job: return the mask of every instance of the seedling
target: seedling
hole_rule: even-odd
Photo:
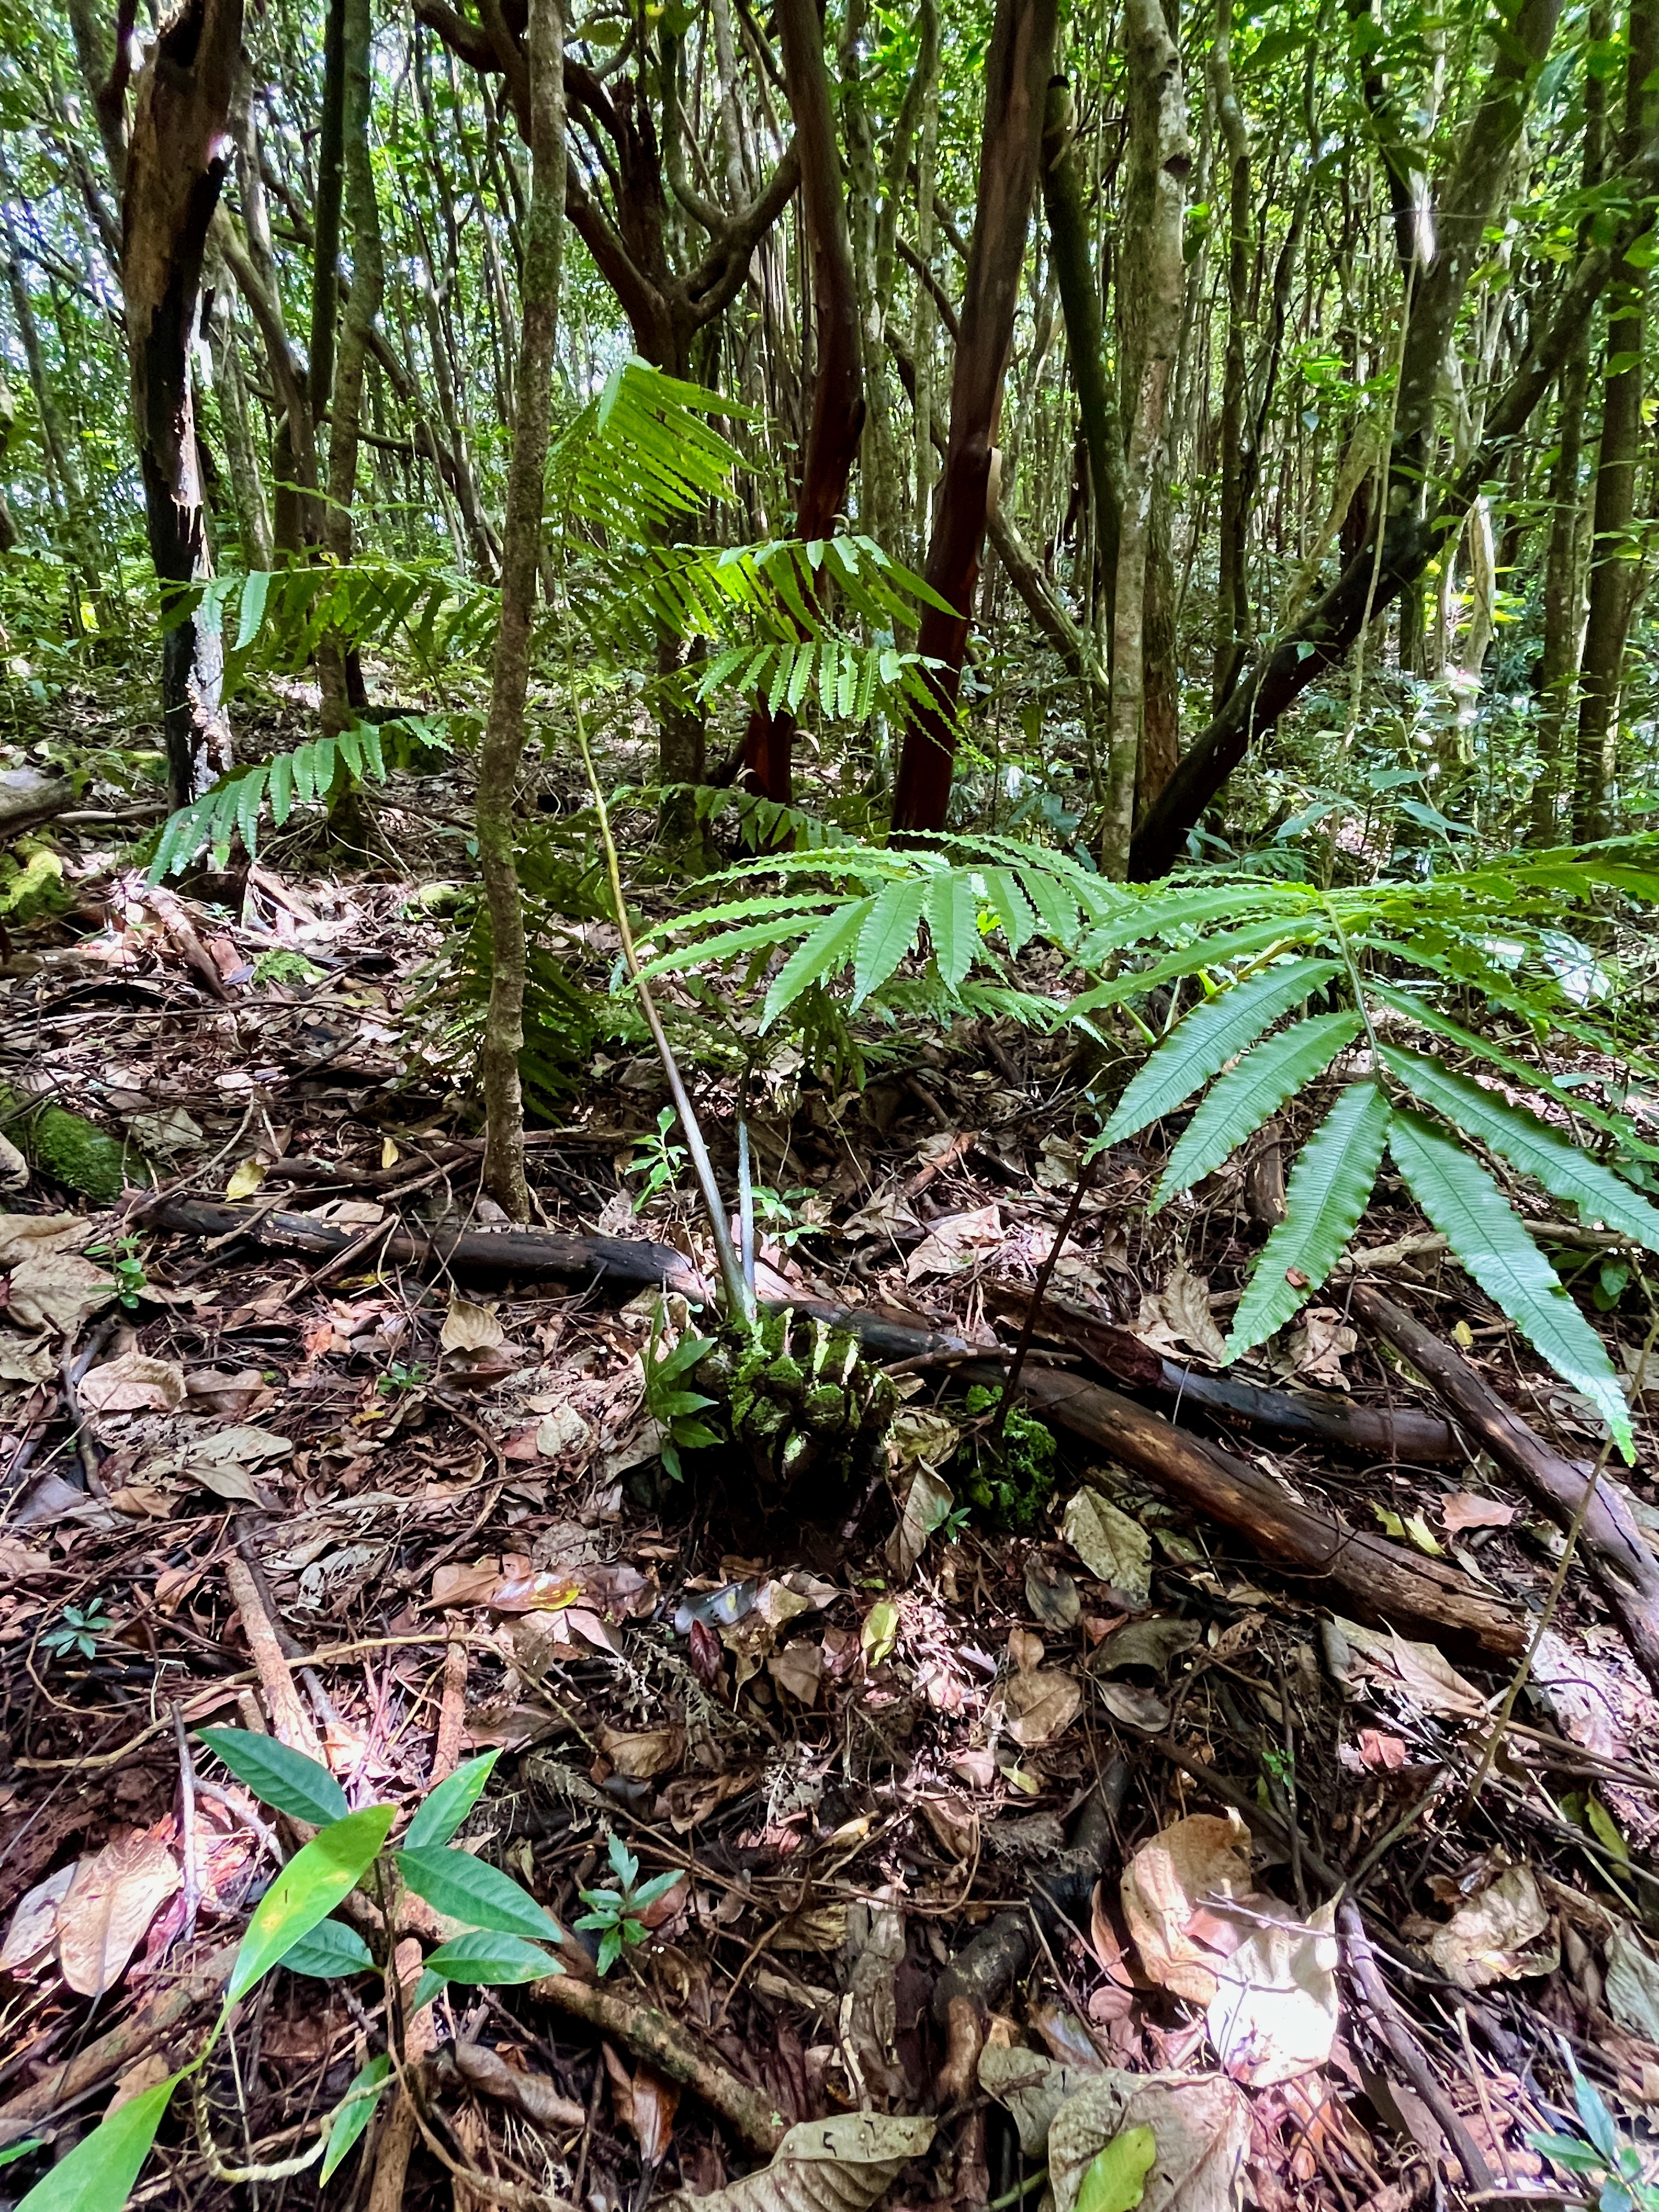
[[[676,1120],[674,1109],[665,1106],[659,1111],[655,1134],[635,1139],[635,1155],[625,1171],[629,1175],[643,1174],[646,1179],[632,1203],[635,1216],[661,1191],[678,1187],[688,1156],[685,1146],[668,1141]]]
[[[684,1479],[679,1451],[707,1449],[723,1441],[720,1436],[696,1416],[716,1402],[713,1398],[684,1386],[684,1377],[714,1346],[714,1340],[685,1331],[672,1351],[659,1356],[663,1334],[662,1311],[659,1305],[644,1363],[646,1408],[662,1430],[661,1460],[666,1473],[676,1480]]]
[[[104,1261],[115,1280],[118,1302],[128,1310],[137,1309],[148,1285],[147,1272],[142,1257],[140,1239],[136,1233],[125,1232],[112,1243],[87,1247],[89,1257]]]
[[[1621,2142],[1613,2118],[1595,2087],[1571,2063],[1575,2101],[1587,2140],[1564,2134],[1536,2132],[1528,2135],[1528,2144],[1568,2173],[1583,2178],[1597,2189],[1599,2212],[1659,2212],[1659,2185],[1645,2174],[1642,2153],[1633,2145]]]
[[[94,1598],[83,1608],[68,1603],[63,1607],[58,1624],[43,1633],[40,1639],[40,1647],[55,1657],[65,1657],[75,1652],[89,1660],[96,1656],[98,1638],[112,1630],[114,1622],[103,1613],[99,1601]]]
[[[380,1393],[391,1396],[409,1394],[422,1387],[428,1379],[428,1370],[422,1364],[392,1362],[379,1379],[376,1387]]]
[[[573,1923],[577,1929],[602,1931],[597,1961],[598,1974],[604,1977],[626,1948],[632,1948],[646,1941],[648,1930],[638,1916],[667,1893],[681,1877],[678,1869],[638,1885],[639,1862],[614,1833],[609,1840],[608,1855],[618,1882],[616,1887],[580,1890],[580,1898],[591,1910]]]

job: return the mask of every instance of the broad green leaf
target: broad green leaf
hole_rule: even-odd
[[[1078,905],[1075,897],[1048,870],[1027,865],[1019,869],[1020,880],[1051,941],[1065,945],[1073,943],[1078,934]]]
[[[969,877],[958,870],[941,872],[928,879],[927,916],[934,957],[942,979],[951,991],[957,989],[970,970],[981,943],[978,927],[978,904]]]
[[[763,1005],[760,1026],[763,1031],[804,991],[840,968],[852,957],[866,920],[876,901],[864,897],[838,909],[825,919],[790,957],[770,986]]]
[[[1659,1212],[1619,1176],[1526,1109],[1510,1104],[1435,1060],[1386,1044],[1381,1048],[1383,1063],[1424,1103],[1540,1184],[1550,1194],[1576,1208],[1582,1222],[1603,1224],[1659,1253]]]
[[[332,1918],[325,1918],[285,1952],[281,1963],[289,1972],[319,1979],[331,1980],[375,1969],[374,1958],[363,1939],[350,1926]]]
[[[343,1819],[351,1810],[341,1785],[325,1766],[271,1737],[226,1727],[206,1727],[197,1731],[198,1737],[262,1802],[294,1818],[320,1826]]]
[[[1300,1152],[1287,1183],[1285,1218],[1270,1235],[1238,1306],[1225,1352],[1230,1361],[1261,1342],[1288,1322],[1325,1279],[1356,1229],[1374,1185],[1389,1125],[1391,1109],[1375,1082],[1352,1085],[1340,1094],[1331,1111]]]
[[[1076,2212],[1134,2212],[1143,2200],[1147,2176],[1158,2158],[1156,2130],[1145,2125],[1121,2132],[1107,2143],[1086,2168],[1077,2195]]]
[[[1218,994],[1187,1015],[1133,1079],[1103,1133],[1101,1143],[1110,1144],[1133,1134],[1182,1104],[1234,1057],[1247,1048],[1279,1018],[1340,971],[1338,963],[1304,958],[1275,966]]]
[[[228,2002],[234,2003],[283,1958],[289,1948],[322,1922],[359,1881],[385,1843],[397,1808],[374,1805],[327,1826],[281,1870],[255,1909],[235,1960],[228,1990]]]
[[[44,2147],[44,2138],[27,2138],[0,2148],[0,2166],[4,2166]]]
[[[1184,928],[1227,918],[1238,922],[1245,916],[1296,912],[1307,902],[1307,895],[1264,885],[1247,885],[1236,883],[1207,888],[1138,891],[1133,901],[1092,933],[1078,951],[1084,965],[1096,965],[1112,951]]]
[[[1266,1040],[1253,1048],[1237,1066],[1211,1086],[1171,1154],[1154,1197],[1152,1212],[1212,1171],[1290,1097],[1316,1079],[1364,1027],[1359,1015],[1342,1013],[1310,1018]]]
[[[334,2114],[319,2173],[319,2185],[326,2184],[364,2132],[380,2095],[392,2075],[392,2060],[386,2053],[381,2053],[370,2059],[352,2080]]]
[[[177,2075],[130,2100],[79,2142],[20,2201],[16,2212],[122,2212],[181,2075]]]
[[[255,640],[264,622],[267,599],[272,581],[271,572],[254,570],[244,578],[240,605],[238,626],[234,650],[240,653],[247,649]]]
[[[1629,1410],[1605,1347],[1567,1293],[1549,1262],[1530,1237],[1491,1174],[1457,1143],[1409,1109],[1395,1114],[1389,1135],[1389,1150],[1414,1198],[1468,1272],[1559,1376],[1590,1400],[1601,1413],[1626,1462],[1634,1458]]]
[[[915,877],[891,884],[879,895],[860,928],[857,948],[853,1006],[858,1007],[890,977],[897,965],[915,945],[929,887],[927,877]]]
[[[295,783],[292,757],[285,753],[274,756],[269,765],[269,793],[272,817],[278,829],[285,823],[292,809]]]
[[[498,1869],[464,1850],[430,1846],[400,1850],[397,1865],[407,1886],[440,1912],[477,1927],[555,1943],[563,1940],[557,1923],[520,1885]]]
[[[501,1753],[495,1749],[467,1762],[432,1790],[415,1813],[404,1840],[405,1848],[447,1844],[475,1806]]]
[[[425,1961],[427,1971],[468,1985],[520,1984],[563,1972],[563,1966],[544,1950],[515,1935],[495,1930],[475,1929],[459,1935],[433,1952]]]

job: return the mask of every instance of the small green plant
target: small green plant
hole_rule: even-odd
[[[380,1393],[390,1396],[409,1394],[422,1387],[428,1379],[428,1370],[422,1364],[392,1362],[379,1379],[376,1387]]]
[[[40,1639],[40,1648],[58,1659],[76,1653],[89,1660],[96,1656],[97,1639],[112,1630],[113,1622],[102,1610],[99,1601],[94,1598],[84,1607],[65,1604],[57,1625],[43,1632]]]
[[[776,1243],[790,1249],[803,1237],[815,1234],[822,1224],[812,1218],[812,1208],[822,1206],[817,1191],[808,1187],[796,1187],[781,1194],[765,1185],[754,1185],[752,1194],[755,1218],[758,1229]]]
[[[292,988],[307,987],[324,981],[324,973],[301,954],[285,948],[273,948],[260,954],[252,964],[252,981],[259,987],[274,984]]]
[[[1620,2142],[1616,2125],[1598,2091],[1574,2065],[1571,2069],[1575,2100],[1587,2140],[1564,2134],[1537,2132],[1528,2135],[1527,2142],[1563,2171],[1586,2180],[1597,2189],[1599,2212],[1659,2212],[1659,2185],[1645,2174],[1642,2153],[1633,2145]]]
[[[688,1155],[684,1146],[669,1142],[669,1133],[677,1121],[674,1109],[665,1106],[659,1110],[654,1134],[635,1139],[635,1156],[625,1171],[629,1175],[644,1174],[646,1179],[632,1203],[635,1216],[662,1190],[679,1186]]]
[[[682,1877],[678,1869],[638,1884],[639,1863],[614,1833],[608,1842],[608,1856],[617,1882],[616,1887],[580,1889],[579,1895],[590,1910],[573,1923],[577,1929],[602,1931],[597,1961],[598,1973],[604,1978],[624,1951],[645,1942],[648,1930],[638,1916],[666,1893]]]
[[[1057,1482],[1057,1446],[1051,1431],[1018,1407],[1009,1407],[997,1444],[970,1431],[964,1437],[948,1475],[954,1489],[994,1526],[1018,1534],[1040,1528]],[[965,1409],[969,1417],[994,1415],[1001,1400],[1001,1389],[975,1386],[966,1395]]]
[[[704,1449],[721,1443],[722,1437],[697,1416],[716,1402],[713,1398],[684,1386],[684,1378],[714,1346],[715,1340],[685,1330],[672,1350],[663,1351],[664,1318],[659,1305],[644,1364],[647,1410],[662,1430],[661,1459],[665,1469],[676,1481],[683,1479],[680,1449]]]
[[[402,1891],[411,1892],[462,1929],[429,1954],[413,1990],[387,1996],[386,2020],[408,2020],[452,1983],[474,1987],[530,1982],[563,1971],[544,1945],[562,1943],[564,1931],[532,1895],[503,1871],[450,1843],[478,1799],[500,1753],[489,1751],[458,1769],[421,1802],[398,1849],[386,1849],[398,1808],[385,1803],[353,1809],[329,1769],[271,1738],[225,1727],[200,1729],[199,1739],[264,1806],[317,1827],[317,1833],[280,1870],[254,1910],[233,1966],[219,2019],[195,2056],[165,2081],[131,2099],[90,2132],[22,2198],[16,2212],[115,2212],[128,2198],[175,2092],[189,2083],[198,2136],[216,2171],[202,2077],[234,2008],[276,1966],[326,1982],[378,1971],[388,1981],[396,1974],[392,1951],[379,1962],[356,1926],[332,1915],[358,1887],[370,1889],[386,1928],[398,1925]],[[319,2179],[326,2184],[362,2135],[379,2095],[395,2073],[391,2051],[372,2054],[337,2105],[318,2120],[315,2143],[276,2171],[286,2176],[319,2164]],[[636,1908],[655,1887],[649,1884],[629,1901]]]
[[[118,1300],[126,1309],[136,1310],[149,1283],[138,1237],[131,1232],[121,1235],[110,1247],[96,1248],[97,1255],[105,1258],[116,1282]]]

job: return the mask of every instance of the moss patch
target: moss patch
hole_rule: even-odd
[[[34,1170],[64,1187],[106,1205],[114,1201],[126,1187],[149,1185],[151,1177],[140,1154],[83,1116],[0,1085],[0,1123]]]
[[[1017,1534],[1031,1534],[1042,1525],[1057,1483],[1057,1443],[1051,1431],[1041,1422],[1018,1407],[1010,1407],[996,1449],[978,1436],[966,1438],[947,1472],[957,1493],[994,1527]],[[975,1385],[966,1395],[966,1411],[971,1417],[993,1413],[1001,1395],[1000,1389]]]

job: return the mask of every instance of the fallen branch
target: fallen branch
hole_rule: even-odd
[[[1515,1478],[1536,1505],[1564,1528],[1571,1524],[1582,1502],[1589,1470],[1568,1462],[1553,1451],[1495,1394],[1463,1356],[1372,1285],[1356,1281],[1350,1294],[1351,1309],[1431,1384],[1497,1463]],[[1583,1521],[1578,1540],[1588,1567],[1620,1624],[1629,1648],[1656,1690],[1659,1692],[1659,1562],[1649,1549],[1619,1491],[1604,1472]]]
[[[140,2005],[129,2018],[68,2060],[48,2067],[33,2085],[0,2108],[0,2148],[46,2128],[131,2063],[198,2008],[218,1998],[226,1985],[240,1946],[233,1943],[211,1953],[195,1971]]]
[[[1364,1619],[1459,1641],[1497,1657],[1515,1658],[1525,1646],[1525,1627],[1517,1613],[1479,1590],[1461,1572],[1341,1522],[1324,1509],[1297,1501],[1279,1485],[1218,1446],[1183,1431],[1157,1414],[1103,1387],[1050,1369],[1028,1374],[1021,1395],[1036,1413],[1100,1447],[1140,1477],[1243,1536],[1257,1553],[1281,1571],[1299,1572],[1323,1582]],[[963,1369],[964,1379],[994,1384],[999,1371],[988,1365]]]
[[[741,2080],[700,2045],[686,2030],[661,2012],[567,1974],[548,1977],[532,1984],[532,1994],[623,2043],[633,2053],[688,2089],[730,2124],[757,2157],[770,2158],[786,2132],[782,2119],[762,2093]]]

